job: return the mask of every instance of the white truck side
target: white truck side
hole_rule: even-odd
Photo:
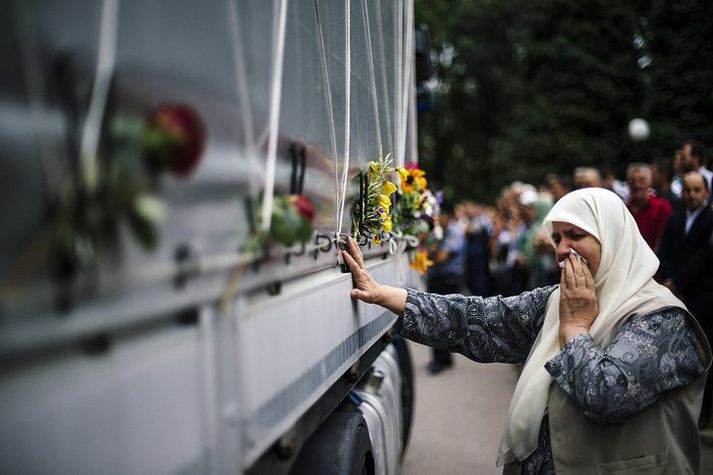
[[[4,224],[0,241],[0,474],[296,473],[398,473],[411,418],[412,378],[407,347],[392,332],[396,316],[349,298],[352,277],[344,271],[338,251],[340,237],[351,232],[351,206],[358,193],[356,178],[382,150],[393,155],[396,165],[416,161],[412,0],[237,0],[196,2],[188,0],[77,0],[70,2],[34,0],[6,2],[0,25],[0,47],[4,64],[0,79],[0,207]],[[110,238],[117,248],[103,255],[78,243],[74,261],[58,265],[48,244],[57,230],[55,213],[58,197],[92,161],[119,160],[107,135],[122,118],[142,118],[163,103],[188,104],[205,124],[207,142],[199,164],[190,178],[157,175],[149,185],[166,209],[157,222],[157,245],[150,251],[139,245],[126,224],[120,221]],[[297,191],[311,198],[317,207],[312,239],[288,248],[272,244],[248,252],[244,246],[260,225],[254,215],[269,216],[271,196]],[[380,282],[399,286],[419,286],[403,243],[392,239],[379,244],[362,243],[369,269]]]

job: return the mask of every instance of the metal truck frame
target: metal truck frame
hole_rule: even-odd
[[[411,0],[138,1],[132,0],[22,1],[6,2],[0,30],[4,66],[0,79],[0,188],[3,223],[0,241],[0,473],[324,473],[328,465],[340,473],[398,473],[410,425],[412,381],[408,349],[393,333],[394,314],[350,299],[351,280],[337,250],[351,230],[351,207],[358,194],[358,176],[381,151],[392,154],[396,165],[417,161],[415,142],[413,7]],[[138,150],[119,146],[112,136],[137,126],[164,103],[189,107],[205,126],[205,147],[190,177],[142,170],[151,199],[140,210],[156,219],[138,224],[85,198],[77,183],[96,183],[98,175]],[[311,198],[317,208],[312,239],[289,247],[262,242],[257,248],[245,247],[269,223],[274,196],[298,192]],[[419,278],[409,268],[409,250],[395,238],[376,244],[367,239],[361,242],[370,272],[382,283],[419,287]],[[101,239],[80,229],[91,211],[107,213]],[[56,240],[59,232],[70,235],[71,249],[58,259]],[[127,180],[115,187],[116,194],[138,182]],[[337,447],[348,447],[349,457],[339,459]]]

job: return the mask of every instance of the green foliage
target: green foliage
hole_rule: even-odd
[[[697,138],[709,147],[713,145],[713,129],[710,124],[713,113],[713,19],[713,3],[706,0],[665,1],[655,0],[648,11],[642,29],[646,42],[646,53],[651,57],[651,63],[645,70],[649,88],[646,104],[648,114],[651,118],[653,146],[665,152],[665,157],[671,156],[676,145],[684,138]]]
[[[364,177],[367,181],[362,181],[360,193],[361,199],[354,202],[352,209],[352,237],[358,238],[363,234],[371,236],[375,243],[380,243],[380,231],[390,232],[392,225],[390,212],[391,204],[390,195],[396,190],[396,186],[389,180],[395,170],[390,153],[384,157],[380,156],[378,160],[369,162],[369,169]]]
[[[546,172],[570,173],[574,167],[612,165],[622,172],[628,162],[669,157],[682,137],[692,136],[713,144],[713,128],[706,126],[713,110],[713,94],[709,85],[713,79],[713,13],[713,3],[697,0],[676,1],[646,0],[622,2],[615,0],[553,0],[496,2],[489,0],[456,0],[450,1],[416,0],[417,21],[428,24],[435,56],[438,85],[434,92],[433,109],[419,117],[420,160],[430,177],[434,189],[443,189],[449,199],[492,199],[502,185],[516,179],[539,183]],[[651,121],[653,137],[645,143],[634,143],[627,135],[627,123],[636,116]]]
[[[288,247],[293,245],[297,242],[304,242],[309,240],[312,236],[313,229],[311,224],[308,220],[301,216],[296,208],[291,201],[293,195],[277,196],[274,200],[271,220],[270,235],[273,240]]]

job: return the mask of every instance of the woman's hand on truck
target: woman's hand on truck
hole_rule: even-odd
[[[380,284],[373,279],[366,269],[363,256],[355,240],[350,237],[347,242],[347,250],[342,252],[343,259],[351,271],[354,283],[354,287],[351,291],[350,296],[365,302],[377,304],[391,311],[397,315],[401,316],[404,310],[407,294],[407,290],[400,288],[392,287]]]

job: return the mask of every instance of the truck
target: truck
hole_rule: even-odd
[[[412,0],[237,0],[196,2],[187,0],[4,1],[0,42],[4,66],[0,78],[0,188],[3,223],[0,243],[0,474],[190,473],[398,473],[410,430],[413,402],[413,377],[408,347],[394,331],[395,314],[350,298],[352,280],[339,253],[354,228],[354,203],[362,199],[367,163],[389,153],[397,166],[417,161],[413,5]],[[413,246],[392,232],[359,237],[368,270],[383,284],[420,287],[420,278],[409,266]],[[307,237],[273,240],[275,208],[303,196],[312,204]],[[294,221],[283,230],[294,234]]]

